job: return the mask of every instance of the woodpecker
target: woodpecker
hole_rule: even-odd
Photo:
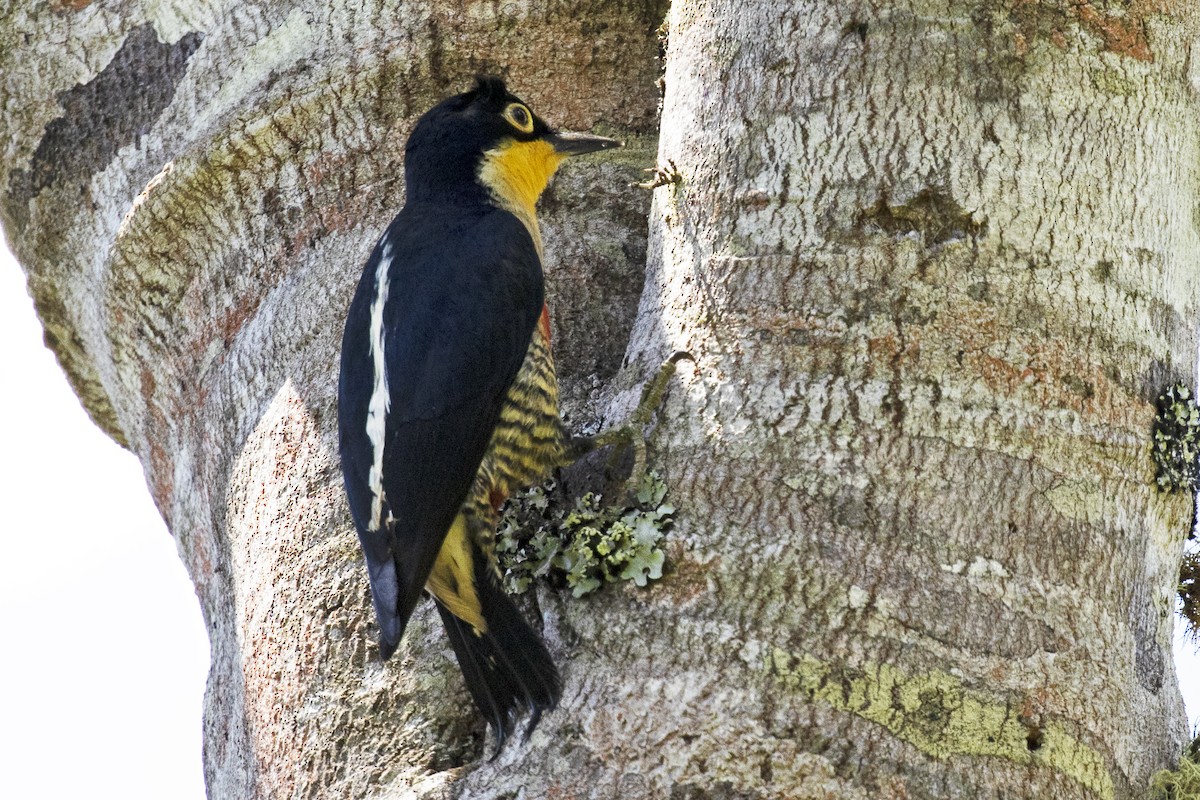
[[[497,78],[480,77],[471,90],[444,100],[419,118],[405,149],[406,202],[371,252],[349,308],[342,345],[338,406],[340,451],[346,494],[365,558],[384,660],[396,650],[420,595],[427,590],[439,612],[474,703],[496,731],[497,754],[523,714],[530,713],[526,737],[561,697],[561,680],[549,652],[503,590],[493,547],[500,506],[511,492],[540,482],[571,457],[572,441],[560,419],[542,270],[542,245],[534,204],[563,158],[622,146],[616,139],[553,130]]]

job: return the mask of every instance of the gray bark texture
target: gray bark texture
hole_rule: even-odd
[[[1149,449],[1154,396],[1173,379],[1192,381],[1197,347],[1200,9],[1168,1],[896,2],[685,0],[635,2],[116,2],[58,1],[0,10],[0,220],[24,268],[50,343],[95,422],[136,453],[196,585],[213,645],[203,752],[210,798],[232,798],[1016,798],[1137,798],[1178,753],[1186,728],[1170,655],[1172,595],[1190,510],[1187,498],[1156,493]],[[577,426],[619,421],[635,403],[639,385],[673,349],[689,351],[652,431],[651,458],[679,511],[667,541],[668,574],[648,587],[612,586],[584,599],[539,589],[540,626],[566,680],[563,702],[525,744],[512,743],[493,761],[433,608],[421,606],[395,658],[379,662],[362,561],[343,498],[336,454],[335,381],[342,316],[371,245],[402,202],[402,145],[417,115],[482,71],[502,74],[535,110],[558,125],[626,138],[627,150],[565,167],[540,206],[564,410]],[[656,159],[676,178],[650,193],[625,187]],[[659,23],[669,27],[660,131]]]

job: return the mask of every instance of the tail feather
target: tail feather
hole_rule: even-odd
[[[476,585],[487,631],[481,634],[470,624],[455,616],[440,600],[436,603],[462,671],[468,689],[477,707],[496,730],[498,754],[524,712],[532,713],[523,737],[528,738],[544,713],[555,708],[561,696],[561,680],[549,652],[492,575],[482,559],[476,559]]]
[[[435,603],[440,613],[459,662],[466,683],[474,701],[485,718],[498,732],[498,750],[504,745],[506,712],[490,692],[477,693],[476,687],[487,687],[485,673],[478,660],[475,652],[466,645],[474,634],[472,627],[467,623],[451,614],[448,609],[435,599]]]

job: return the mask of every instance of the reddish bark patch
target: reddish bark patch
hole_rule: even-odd
[[[94,0],[51,0],[50,5],[50,10],[57,13],[68,12],[76,12],[84,9],[91,5]]]
[[[148,458],[148,471],[151,490],[156,504],[160,510],[169,508],[173,492],[173,463],[169,455],[170,451],[165,440],[168,429],[166,418],[155,398],[157,383],[153,373],[150,368],[144,366],[140,373],[142,401],[146,409],[149,424],[145,433],[149,449]]]
[[[713,561],[702,563],[689,556],[681,548],[670,548],[668,555],[668,568],[663,580],[656,585],[656,593],[677,607],[685,605],[705,595],[710,591],[708,579],[709,573],[716,568],[718,561]]]
[[[978,375],[992,393],[1005,397],[1019,397],[1042,408],[1072,409],[1092,421],[1123,429],[1133,429],[1143,424],[1144,408],[1139,399],[1121,386],[1119,380],[1104,369],[1104,362],[1093,352],[1080,352],[1067,337],[1022,336],[1022,348],[1010,355],[992,352],[997,343],[1004,342],[1013,336],[1014,317],[1007,315],[999,319],[990,306],[964,300],[959,306],[940,315],[938,324],[944,336],[953,337],[959,354],[958,365],[965,373]]]
[[[237,303],[218,318],[214,324],[216,334],[222,338],[226,347],[230,346],[238,333],[260,307],[265,295],[265,291],[245,294],[238,298]],[[207,344],[210,338],[207,334],[201,344]]]
[[[879,788],[880,794],[879,793],[880,800],[910,800],[911,796],[908,791],[907,784],[904,778],[897,776],[893,776],[884,780]]]
[[[1119,17],[1110,15],[1098,10],[1089,2],[1082,2],[1077,7],[1078,18],[1085,29],[1102,38],[1104,50],[1143,61],[1152,62],[1153,58],[1147,38],[1143,12],[1139,14],[1136,8],[1131,8],[1126,15]]]
[[[1068,0],[1064,3],[1041,0],[1019,0],[1012,7],[1010,17],[1017,29],[1017,52],[1023,54],[1032,40],[1039,37],[1048,39],[1053,45],[1062,50],[1068,49],[1069,43],[1066,33],[1077,25],[1101,41],[1101,50],[1147,62],[1154,60],[1147,33],[1146,20],[1152,15],[1174,13],[1174,4],[1168,0],[1136,0],[1120,15],[1114,14],[1092,0]]]

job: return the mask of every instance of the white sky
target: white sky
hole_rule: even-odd
[[[0,438],[5,456],[0,465],[7,538],[0,566],[0,639],[5,645],[0,684],[0,798],[122,800],[201,800],[204,796],[201,762],[201,714],[209,649],[196,597],[171,538],[151,501],[139,462],[101,433],[86,416],[43,341],[21,273],[0,239],[0,331],[8,389],[0,393]],[[1176,635],[1177,662],[1193,728],[1200,713],[1200,663],[1194,644]]]
[[[1175,655],[1176,667],[1178,671],[1180,687],[1188,714],[1190,732],[1195,735],[1200,724],[1200,657],[1196,641],[1186,634],[1181,618],[1176,617]]]
[[[0,488],[4,506],[4,551],[0,565],[0,755],[0,798],[31,800],[201,800],[205,797],[201,761],[201,713],[209,650],[198,602],[171,538],[151,501],[138,460],[102,434],[85,414],[50,352],[46,349],[22,275],[0,239],[0,329],[6,390],[0,392]]]

